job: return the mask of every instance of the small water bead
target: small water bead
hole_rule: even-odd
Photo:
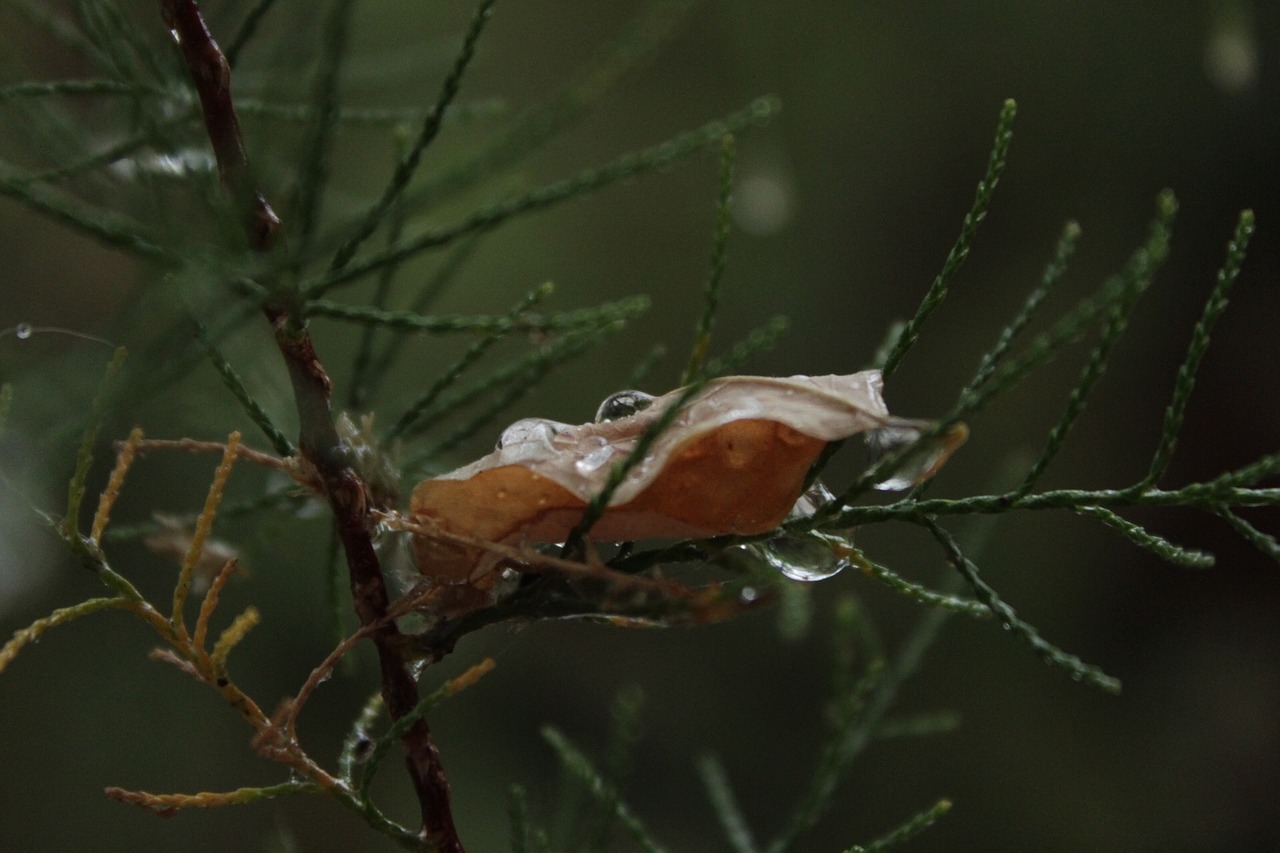
[[[942,437],[935,437],[904,456],[892,474],[887,478],[875,484],[874,489],[885,491],[901,491],[911,488],[933,469],[948,452],[948,448]],[[868,431],[865,435],[865,440],[870,452],[870,463],[873,467],[886,457],[918,441],[922,434],[920,429],[908,426],[891,426]]]
[[[820,508],[836,500],[835,496],[825,485],[821,479],[815,479],[808,489],[802,493],[787,516],[787,520],[811,516]]]
[[[763,543],[746,546],[771,567],[787,577],[797,581],[810,582],[822,580],[832,577],[850,566],[848,558],[852,549],[851,543],[845,537],[813,531],[798,535],[782,535]]]
[[[849,558],[854,551],[850,537],[815,531],[810,531],[800,534],[784,534],[764,542],[746,546],[749,551],[762,559],[771,567],[791,579],[807,582],[822,580],[834,576],[850,565]],[[837,499],[821,480],[816,480],[800,497],[787,516],[788,520],[810,517],[820,508]]]
[[[15,337],[21,340],[27,340],[33,335],[33,328],[31,324],[26,322],[23,322],[16,325],[13,330]]]
[[[584,455],[575,461],[575,468],[580,474],[588,475],[605,465],[610,461],[613,455],[613,449],[604,438],[598,436],[595,441],[599,446]]]
[[[616,420],[634,415],[650,406],[657,397],[638,390],[624,390],[611,395],[600,404],[595,417],[595,422],[599,423]]]
[[[513,454],[513,462],[525,455],[536,455],[553,449],[553,440],[557,434],[568,426],[563,423],[541,418],[524,418],[513,423],[503,430],[495,445],[495,450],[505,450]]]

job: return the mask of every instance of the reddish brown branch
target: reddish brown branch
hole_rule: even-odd
[[[300,453],[315,468],[329,501],[346,556],[353,599],[361,624],[368,627],[379,654],[383,696],[390,716],[397,720],[410,712],[420,700],[416,681],[401,653],[403,637],[387,615],[389,595],[370,535],[366,484],[350,464],[334,425],[331,403],[331,384],[291,295],[284,294],[264,308],[290,376],[300,420]],[[222,181],[243,214],[248,240],[255,251],[268,252],[275,247],[280,223],[253,178],[230,93],[230,67],[206,26],[196,0],[161,0],[162,16],[180,46],[201,101],[206,129],[216,156]],[[425,846],[449,853],[463,851],[452,819],[448,783],[426,722],[420,719],[403,737],[407,766],[419,801]]]
[[[161,12],[165,23],[181,49],[201,102],[207,134],[212,144],[222,181],[245,216],[245,227],[254,251],[267,251],[274,246],[280,221],[258,189],[251,174],[237,115],[232,103],[230,86],[231,78],[230,66],[206,26],[196,0],[161,0]]]

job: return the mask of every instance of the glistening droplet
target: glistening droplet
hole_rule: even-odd
[[[600,404],[595,417],[597,423],[615,420],[633,415],[649,407],[656,398],[652,395],[636,390],[624,390],[611,395]]]
[[[814,531],[795,534],[783,534],[763,542],[745,546],[749,552],[764,560],[770,567],[795,580],[810,582],[832,577],[850,565],[849,558],[855,550],[850,536]],[[801,495],[787,516],[787,520],[810,517],[820,508],[834,501],[835,497],[820,479],[816,481]]]
[[[802,493],[787,516],[787,520],[811,516],[820,508],[834,501],[836,496],[825,486],[821,479],[815,479],[808,489]]]
[[[17,324],[14,328],[13,332],[16,337],[21,340],[29,339],[33,333],[33,328],[31,324],[26,322],[22,322]]]
[[[598,438],[600,446],[588,452],[575,461],[574,465],[576,470],[584,476],[592,473],[607,464],[612,459],[613,449],[603,438]]]
[[[530,459],[542,457],[555,452],[553,443],[556,435],[568,425],[541,418],[527,418],[512,423],[501,434],[496,444],[496,449],[504,452],[508,462],[514,463]]]
[[[765,542],[746,546],[753,553],[764,560],[770,566],[792,580],[809,582],[827,579],[839,573],[850,565],[847,558],[853,546],[846,538],[814,531],[801,534],[779,536]]]
[[[928,478],[953,449],[956,443],[948,432],[924,442],[906,454],[887,478],[875,484],[876,490],[897,491],[905,490]],[[870,460],[873,467],[883,459],[917,442],[922,434],[921,429],[911,426],[898,426],[894,425],[872,430],[865,433],[865,440],[870,452]]]

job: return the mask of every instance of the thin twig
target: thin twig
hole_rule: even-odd
[[[346,553],[353,599],[361,625],[379,625],[372,635],[379,654],[383,694],[392,720],[408,715],[419,703],[417,682],[401,651],[401,634],[393,623],[383,621],[390,599],[367,523],[368,501],[366,484],[351,465],[335,426],[331,404],[332,384],[317,354],[301,311],[302,305],[295,290],[275,287],[263,308],[289,372],[299,416],[301,456],[315,468],[333,511],[337,529]],[[201,102],[207,134],[213,146],[224,186],[240,209],[250,247],[263,254],[275,249],[281,223],[257,186],[251,171],[230,91],[230,66],[207,28],[196,0],[161,0],[161,14],[180,47]],[[423,826],[422,843],[445,853],[460,853],[463,849],[453,822],[448,783],[426,722],[420,719],[403,736],[406,764],[416,792]]]

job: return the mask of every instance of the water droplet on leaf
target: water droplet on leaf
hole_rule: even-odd
[[[652,395],[636,390],[624,390],[611,395],[600,404],[595,417],[595,422],[600,423],[631,416],[649,407],[656,398]]]
[[[507,427],[501,434],[496,444],[496,449],[505,451],[510,464],[554,452],[553,439],[567,424],[540,418],[527,418],[515,422]]]
[[[575,469],[584,476],[592,473],[608,463],[613,456],[613,449],[604,438],[599,438],[599,447],[590,451],[575,461]]]
[[[948,433],[943,433],[908,452],[900,461],[889,477],[875,484],[876,490],[889,491],[900,491],[905,490],[928,478],[953,449],[953,443],[948,437]],[[871,465],[875,466],[883,459],[917,442],[922,434],[920,429],[910,426],[889,426],[869,431],[865,434],[866,443],[870,451]]]

